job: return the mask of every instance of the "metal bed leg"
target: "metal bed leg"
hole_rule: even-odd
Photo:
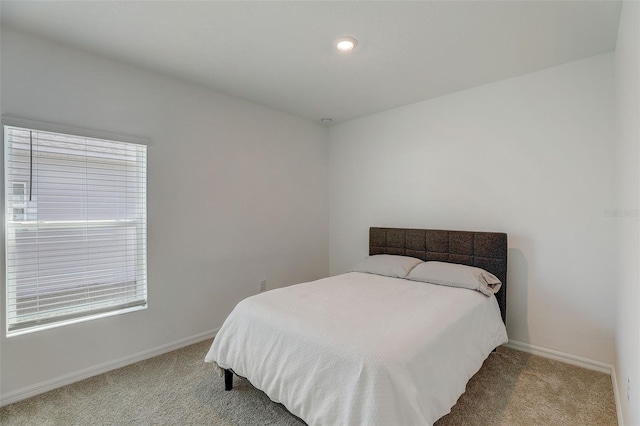
[[[225,369],[224,372],[225,386],[225,390],[228,391],[232,390],[233,384],[233,372],[229,369]]]

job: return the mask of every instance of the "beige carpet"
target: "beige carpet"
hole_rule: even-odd
[[[233,391],[225,392],[222,378],[214,374],[212,366],[203,362],[210,340],[145,361],[97,376],[0,409],[0,422],[3,426],[26,425],[302,425],[301,421],[290,414],[280,405],[273,403],[262,393],[243,380],[235,378]],[[604,426],[616,424],[616,414],[611,380],[609,376],[501,347],[496,353],[491,354],[478,374],[471,379],[465,392],[451,412],[437,422],[436,426],[461,425],[548,425]]]

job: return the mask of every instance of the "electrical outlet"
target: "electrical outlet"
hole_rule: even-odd
[[[262,292],[266,291],[266,279],[263,279],[259,281],[259,291]]]

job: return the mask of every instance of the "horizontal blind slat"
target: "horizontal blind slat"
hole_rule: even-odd
[[[134,281],[124,281],[120,280],[112,282],[98,283],[87,286],[84,281],[78,281],[71,284],[67,281],[63,282],[50,282],[45,285],[33,285],[22,287],[19,290],[15,289],[7,293],[13,296],[25,298],[40,294],[44,298],[55,297],[56,293],[84,290],[90,287],[97,290],[104,288],[111,288],[115,286],[124,287],[129,287],[138,288],[139,284],[146,281],[143,277],[134,277]]]
[[[105,313],[123,310],[139,306],[146,306],[146,300],[135,301],[111,306],[99,309],[85,310],[81,310],[77,312],[65,314],[61,314],[51,317],[44,317],[34,320],[26,320],[24,319],[20,322],[13,323],[9,325],[8,329],[10,332],[28,329],[46,325],[53,323],[66,321],[85,316],[86,317],[97,316]]]
[[[89,295],[82,293],[78,293],[73,295],[61,296],[44,300],[28,300],[21,302],[21,307],[16,310],[17,314],[23,313],[26,315],[32,315],[58,313],[62,311],[68,311],[80,308],[88,307],[110,303],[116,305],[124,301],[139,300],[145,295],[140,292],[137,292],[135,288],[130,289],[120,289],[117,291],[106,291]]]
[[[32,311],[36,310],[43,311],[51,311],[61,309],[67,309],[71,306],[91,305],[97,301],[103,302],[111,300],[116,301],[123,299],[124,297],[131,298],[137,297],[136,287],[128,288],[106,289],[89,292],[78,292],[44,298],[39,297],[25,298],[22,303],[22,307],[18,308],[16,312]]]

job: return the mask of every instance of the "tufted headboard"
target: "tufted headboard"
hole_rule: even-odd
[[[501,311],[502,319],[506,324],[507,259],[507,233],[461,231],[370,227],[369,250],[369,255],[384,254],[402,255],[414,257],[427,261],[438,261],[462,264],[479,267],[495,275],[502,283],[501,289],[495,294]]]

